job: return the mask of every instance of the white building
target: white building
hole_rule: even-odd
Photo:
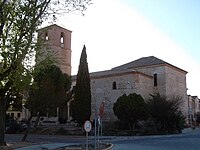
[[[200,110],[200,99],[196,96],[194,96],[188,95],[188,123],[191,124],[195,122],[196,120],[196,116],[198,112],[199,114]]]

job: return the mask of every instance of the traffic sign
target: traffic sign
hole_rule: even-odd
[[[92,126],[91,122],[87,120],[86,122],[85,120],[84,127],[84,128],[86,132],[90,132],[92,128]]]

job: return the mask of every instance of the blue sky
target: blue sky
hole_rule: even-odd
[[[200,25],[200,0],[125,0],[124,2],[132,7],[136,9],[149,19],[152,22],[161,30],[167,33],[174,40],[178,43],[182,45],[191,56],[193,57],[200,63]]]
[[[89,6],[84,16],[74,14],[76,13],[64,15],[58,19],[57,24],[66,28],[72,31],[72,75],[77,74],[78,66],[81,52],[84,44],[86,45],[89,69],[90,72],[108,70],[119,65],[121,65],[143,57],[154,56],[159,58],[184,70],[188,71],[187,80],[188,94],[200,96],[200,90],[199,86],[200,80],[199,74],[200,70],[200,21],[199,17],[200,13],[200,0],[93,0],[93,4]]]

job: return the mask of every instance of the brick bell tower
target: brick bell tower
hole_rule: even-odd
[[[56,66],[57,65],[60,68],[62,72],[67,74],[70,75],[71,75],[71,35],[72,31],[66,29],[55,24],[48,26],[38,30],[38,39],[41,44],[41,50],[40,55],[37,56],[36,62],[38,62],[48,57],[54,61]]]

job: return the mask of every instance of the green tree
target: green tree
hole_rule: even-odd
[[[49,65],[47,66],[39,69],[39,71],[36,71],[33,84],[30,88],[29,93],[28,99],[26,103],[26,107],[31,111],[31,115],[28,121],[28,127],[21,141],[25,141],[28,135],[29,130],[30,126],[30,121],[32,117],[33,116],[37,116],[36,122],[34,126],[35,127],[37,126],[39,119],[40,115],[47,116],[45,115],[52,116],[56,116],[57,114],[57,108],[59,108],[63,107],[63,104],[67,102],[68,97],[67,93],[69,90],[71,86],[71,81],[70,77],[66,74],[63,74],[61,70],[57,66],[53,65]]]
[[[181,98],[177,97],[174,97],[174,96],[170,98],[165,96],[162,96],[158,93],[154,95],[151,95],[152,98],[151,99],[147,101],[148,109],[152,120],[153,120],[158,131],[171,132],[176,131],[180,131],[182,128],[184,124],[184,119],[183,115],[180,110]]]
[[[53,65],[49,65],[44,68],[37,73],[34,79],[34,85],[31,86],[29,96],[26,107],[30,109],[32,115],[36,115],[39,111],[40,115],[44,115],[48,114],[51,116],[56,116],[56,108],[61,106],[66,100],[66,95],[68,90],[69,92],[71,84],[71,80],[70,78],[67,74],[63,74],[61,70],[57,66]]]
[[[78,123],[82,125],[84,122],[85,121],[90,119],[91,111],[91,96],[90,79],[88,67],[86,49],[85,44],[84,46],[81,55],[80,59],[79,68],[76,81],[76,86],[74,90],[74,100],[72,104],[73,113],[73,118],[78,121]]]
[[[127,124],[129,125],[129,129],[134,129],[137,122],[137,121],[142,120],[146,120],[148,116],[147,107],[145,102],[141,95],[134,93],[133,94],[129,94],[128,96],[125,94],[124,94],[117,99],[117,100],[114,104],[113,109],[114,113],[120,121],[122,121]]]
[[[7,104],[6,111],[12,104],[12,109],[14,110],[21,111],[22,109],[22,105],[23,95],[16,91],[14,92],[16,93],[9,93],[10,97],[11,98],[7,99]]]
[[[78,1],[74,0],[65,0],[61,1],[57,0],[1,0],[0,3],[0,145],[5,145],[5,138],[4,134],[5,128],[5,123],[6,105],[9,98],[16,95],[8,95],[15,93],[22,93],[25,88],[30,85],[31,79],[30,73],[31,69],[30,65],[34,57],[35,52],[34,51],[38,49],[35,38],[36,36],[36,31],[43,21],[50,16],[55,16],[55,13],[69,12],[71,10],[81,10],[81,12],[85,10],[87,5],[91,0],[82,0]]]

